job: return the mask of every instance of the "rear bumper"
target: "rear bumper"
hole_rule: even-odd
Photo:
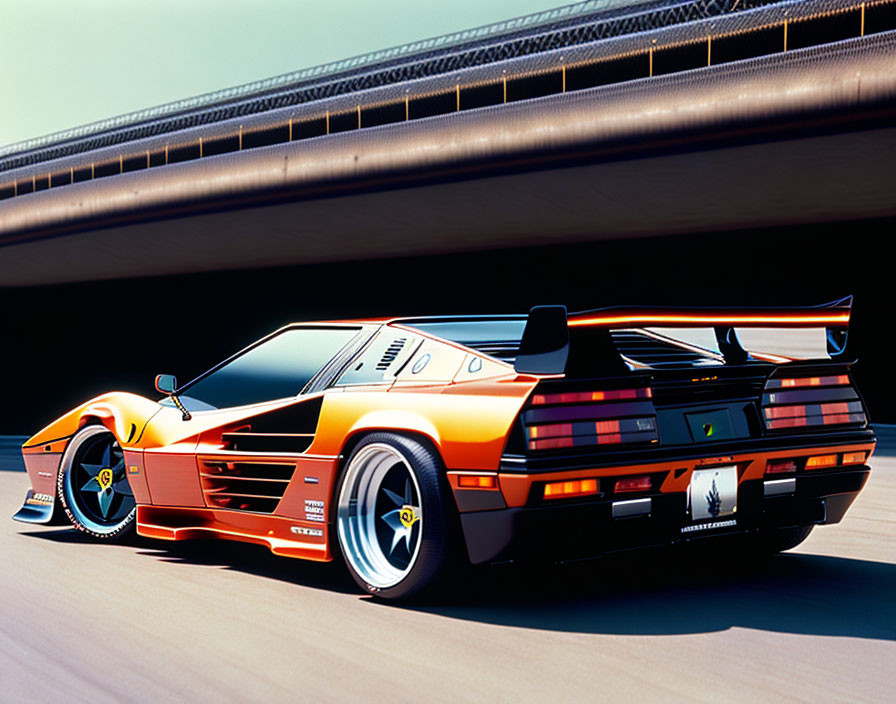
[[[608,552],[685,542],[711,536],[745,534],[771,528],[838,523],[866,483],[871,470],[865,465],[822,472],[801,474],[791,478],[753,479],[740,482],[738,489],[736,514],[714,523],[695,524],[690,521],[685,492],[658,493],[619,500],[598,500],[464,513],[460,518],[470,560],[474,564],[515,560],[564,561],[597,557]]]

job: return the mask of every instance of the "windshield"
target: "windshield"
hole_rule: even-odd
[[[333,358],[358,332],[359,328],[341,328],[294,328],[285,330],[207,373],[178,391],[178,396],[187,409],[196,411],[244,405],[297,395],[317,372]],[[163,405],[173,405],[170,399],[164,399]]]

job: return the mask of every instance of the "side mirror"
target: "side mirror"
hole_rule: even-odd
[[[177,389],[177,381],[175,375],[165,374],[160,374],[155,377],[155,387],[160,393],[171,394]]]

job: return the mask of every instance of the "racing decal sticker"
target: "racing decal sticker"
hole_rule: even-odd
[[[324,522],[324,501],[318,500],[306,499],[304,503],[305,505],[305,520],[316,522]]]
[[[294,534],[315,537],[323,537],[323,529],[318,529],[308,528],[300,526],[290,526],[290,532]]]

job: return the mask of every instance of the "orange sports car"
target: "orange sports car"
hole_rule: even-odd
[[[865,484],[876,439],[849,370],[854,359],[847,344],[851,298],[823,306],[785,309],[605,309],[571,314],[562,306],[538,306],[527,315],[431,317],[291,324],[256,342],[182,387],[168,374],[155,378],[161,400],[115,392],[87,401],[28,439],[22,450],[32,487],[15,519],[38,524],[61,520],[98,539],[113,540],[131,533],[167,540],[214,537],[266,544],[275,554],[328,562],[339,552],[361,588],[386,599],[408,597],[439,582],[461,561],[477,564],[540,558],[555,561],[589,558],[619,549],[734,536],[761,550],[781,551],[801,543],[815,525],[837,523]],[[768,332],[792,331],[790,352],[770,348]]]

